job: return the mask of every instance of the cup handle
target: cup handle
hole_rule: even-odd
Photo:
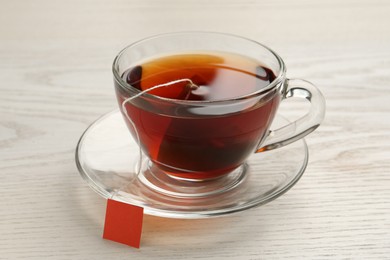
[[[293,97],[306,99],[312,104],[308,113],[302,117],[291,123],[275,130],[270,130],[264,142],[260,143],[259,147],[257,148],[256,152],[261,152],[278,148],[284,146],[304,137],[316,129],[320,124],[324,118],[325,114],[325,99],[319,90],[311,83],[307,81],[299,79],[286,79],[285,84],[285,93],[282,100]]]

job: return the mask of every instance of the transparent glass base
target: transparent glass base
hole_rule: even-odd
[[[237,212],[261,205],[271,201],[284,193],[297,182],[305,170],[308,160],[308,151],[306,143],[303,139],[281,148],[251,155],[245,164],[228,174],[215,179],[203,181],[189,181],[170,177],[158,169],[144,156],[139,160],[139,150],[138,146],[131,136],[119,111],[116,110],[101,117],[88,128],[80,139],[76,152],[76,162],[81,175],[86,180],[90,187],[105,198],[111,198],[127,203],[143,207],[146,214],[164,217],[179,218],[204,218],[220,216]],[[271,129],[286,124],[287,120],[277,115]]]
[[[245,164],[227,174],[214,179],[202,180],[190,180],[177,178],[167,174],[162,170],[157,167],[148,159],[144,159],[142,162],[141,170],[138,176],[139,181],[147,187],[164,195],[180,198],[201,198],[213,196],[226,192],[237,187],[245,178],[247,165]]]

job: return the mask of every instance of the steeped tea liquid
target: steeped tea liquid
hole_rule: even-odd
[[[230,106],[214,108],[220,110],[213,116],[196,115],[195,117],[179,114],[186,109],[180,108],[176,114],[168,114],[163,112],[166,107],[158,102],[147,105],[147,109],[131,103],[126,104],[127,112],[136,127],[143,150],[151,160],[160,168],[169,174],[179,177],[197,179],[204,179],[213,178],[235,169],[242,164],[247,155],[254,152],[261,138],[265,136],[271,119],[275,113],[281,98],[279,92],[274,91],[266,102],[255,104],[238,112],[226,113]],[[142,91],[152,88],[159,85],[184,79],[188,79],[199,87],[188,89],[188,81],[183,81],[148,91],[147,93],[170,99],[175,99],[197,101],[211,101],[233,99],[253,94],[267,86],[275,79],[275,74],[269,69],[255,60],[235,54],[217,52],[213,53],[201,53],[179,54],[159,57],[145,61],[125,71],[123,78],[129,85]],[[118,91],[118,102],[123,102],[127,97],[126,92]]]

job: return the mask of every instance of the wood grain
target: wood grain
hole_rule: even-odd
[[[24,1],[0,1],[0,168],[2,179],[0,183],[0,259],[282,259],[390,259],[390,117],[390,32],[390,2],[382,0],[306,1],[194,0],[186,1],[128,0],[106,1],[101,0],[69,1],[28,0]],[[101,239],[106,202],[90,190],[78,174],[74,161],[74,150],[79,137],[88,125],[100,115],[116,108],[111,75],[111,61],[121,48],[138,39],[158,33],[184,30],[204,30],[234,33],[268,44],[284,58],[288,68],[288,76],[307,79],[319,86],[327,100],[327,114],[323,125],[307,138],[310,151],[310,161],[305,174],[298,184],[286,194],[267,205],[228,217],[203,220],[176,220],[146,216],[141,249],[137,250]],[[290,103],[281,107],[281,113],[294,118],[303,113],[301,105]]]

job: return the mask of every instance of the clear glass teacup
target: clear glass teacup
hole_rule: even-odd
[[[251,154],[279,148],[306,136],[319,126],[325,115],[325,101],[319,90],[307,81],[287,78],[285,64],[278,54],[260,43],[244,38],[227,34],[203,32],[186,32],[154,36],[137,42],[123,49],[114,60],[113,69],[117,98],[126,122],[134,138],[138,141],[143,153],[148,159],[143,171],[164,183],[172,179],[193,182],[208,181],[234,173],[245,174],[245,161]],[[301,118],[278,129],[269,129],[277,112],[280,102],[291,97],[306,99],[311,103],[310,111]],[[228,80],[223,79],[225,74],[212,75],[213,80],[208,83],[203,74],[198,72],[210,73],[212,68],[235,70]],[[168,67],[151,66],[157,59],[160,63],[170,57],[175,57],[175,62],[171,62]],[[159,81],[150,79],[159,74],[167,73],[173,77]],[[211,95],[209,87],[214,84],[218,86],[217,94]],[[234,79],[235,72],[245,74],[245,80],[237,76],[237,83]],[[222,91],[224,83],[229,86],[227,91]],[[197,70],[197,77],[191,77],[193,70]],[[235,63],[233,57],[239,57],[240,62]],[[161,89],[147,90],[160,85]],[[201,69],[203,60],[207,69]],[[183,76],[178,77],[180,71],[185,71]],[[197,64],[188,66],[191,60]],[[259,64],[252,69],[251,63]],[[261,82],[261,87],[252,86]],[[232,90],[236,86],[240,91]]]

